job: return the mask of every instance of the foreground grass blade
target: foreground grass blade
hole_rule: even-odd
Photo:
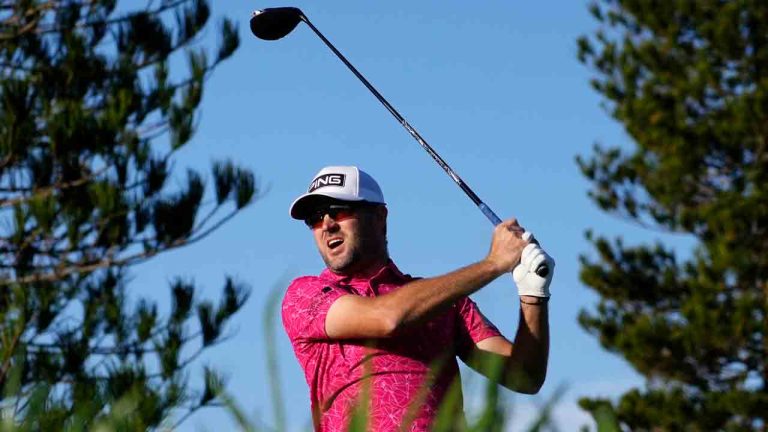
[[[283,292],[283,288],[288,283],[283,283],[285,278],[281,278],[282,282],[279,282],[273,286],[267,299],[263,310],[264,322],[264,338],[267,369],[270,388],[272,396],[272,405],[276,431],[286,431],[285,412],[278,362],[277,346],[275,334],[280,302]]]

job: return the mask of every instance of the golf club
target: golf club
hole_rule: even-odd
[[[422,147],[443,169],[476,205],[492,224],[497,225],[501,223],[500,219],[451,168],[405,119],[368,81],[324,36],[310,21],[299,8],[292,7],[278,7],[254,11],[250,20],[250,27],[253,34],[258,38],[271,41],[280,39],[288,34],[303,20],[314,32],[386,108]],[[544,278],[550,272],[545,263],[536,268],[536,273]]]

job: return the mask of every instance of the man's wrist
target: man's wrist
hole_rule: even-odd
[[[501,265],[491,258],[487,257],[481,261],[490,272],[490,274],[494,279],[500,276],[506,272]]]
[[[520,303],[528,305],[545,305],[549,302],[549,297],[541,297],[535,296],[523,295],[519,297]]]

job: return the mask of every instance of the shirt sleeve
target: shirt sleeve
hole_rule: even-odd
[[[315,277],[302,277],[296,279],[289,285],[282,303],[282,318],[284,327],[292,343],[311,340],[329,339],[325,329],[325,321],[328,310],[335,300],[344,295],[352,294],[344,289],[324,282]]]
[[[457,343],[458,353],[461,356],[468,353],[472,347],[479,342],[485,339],[496,336],[503,336],[494,324],[489,321],[481,312],[477,305],[469,297],[465,297],[457,302],[458,320],[457,319],[458,328],[457,335],[458,339]]]

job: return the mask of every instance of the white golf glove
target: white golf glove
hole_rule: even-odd
[[[554,259],[544,252],[538,244],[530,243],[523,250],[521,257],[521,262],[512,270],[513,278],[518,288],[519,296],[550,297],[549,287],[554,273],[555,264]],[[546,263],[549,271],[546,277],[542,277],[536,274],[536,270],[542,263]],[[531,234],[527,232],[523,234],[524,239],[532,238]]]

